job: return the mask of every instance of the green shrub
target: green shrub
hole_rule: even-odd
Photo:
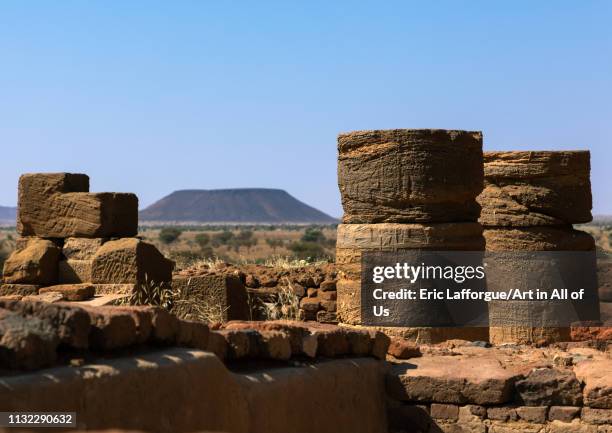
[[[306,242],[302,241],[298,242],[295,242],[290,245],[289,248],[297,259],[306,259],[310,260],[320,258],[325,256],[325,251],[323,247],[319,244],[315,242]]]
[[[166,227],[160,230],[159,239],[162,243],[167,244],[173,243],[179,238],[182,233],[181,229],[174,227]]]
[[[211,240],[209,235],[205,233],[200,233],[196,235],[195,239],[196,243],[200,246],[201,250],[209,246]]]
[[[219,246],[228,244],[234,237],[234,235],[231,231],[227,230],[225,230],[220,233],[215,234],[212,239],[212,242],[213,246]]]
[[[319,229],[315,227],[308,227],[301,238],[302,243],[303,242],[321,242],[325,241],[325,237],[322,231],[322,230]]]

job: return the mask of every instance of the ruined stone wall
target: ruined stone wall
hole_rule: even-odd
[[[537,433],[609,433],[612,428],[612,359],[609,352],[574,344],[541,349],[513,346],[498,348],[487,348],[465,345],[432,348],[421,357],[398,363],[392,367],[387,376],[388,416],[391,433],[430,433],[439,432],[506,433],[532,432]]]
[[[89,193],[89,177],[84,174],[58,173],[42,174],[24,174],[19,178],[17,228],[20,237],[16,243],[16,249],[4,264],[3,283],[0,287],[0,296],[39,296],[49,300],[64,300],[75,301],[89,299],[96,293],[131,293],[137,285],[169,283],[174,263],[167,259],[151,244],[142,241],[136,237],[138,225],[138,199],[133,193]]]
[[[174,274],[172,286],[179,295],[179,304],[172,310],[182,317],[198,316],[194,303],[201,305],[215,304],[222,307],[223,320],[253,320],[298,319],[323,323],[337,323],[336,310],[336,266],[332,263],[286,268],[252,264],[238,265],[223,263],[216,263],[213,265],[197,264]]]
[[[0,299],[0,407],[6,411],[77,411],[78,428],[89,429],[120,428],[172,433],[204,430],[257,433],[316,432],[386,432],[386,421],[384,380],[385,362],[389,339],[381,332],[345,329],[334,325],[290,321],[230,322],[221,329],[210,330],[206,324],[176,318],[163,309],[155,307],[82,307],[74,303],[29,301],[13,301]]]

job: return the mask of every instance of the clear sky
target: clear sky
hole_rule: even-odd
[[[93,191],[132,191],[139,195],[142,208],[178,188],[281,187],[302,200],[336,217],[342,214],[336,180],[336,135],[343,130],[390,128],[437,128],[483,130],[486,149],[591,149],[595,214],[612,214],[612,1],[317,1],[285,2],[134,1],[1,2],[0,12],[0,205],[15,205],[17,179],[21,172],[66,171],[89,173]]]

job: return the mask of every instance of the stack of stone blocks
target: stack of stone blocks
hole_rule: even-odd
[[[595,241],[590,234],[574,229],[572,225],[591,221],[592,200],[590,178],[590,151],[494,151],[484,153],[485,186],[478,199],[482,209],[479,221],[483,225],[487,251],[542,251],[587,252],[595,250]],[[490,341],[495,344],[508,343],[535,343],[541,341],[568,341],[570,337],[570,327],[548,327],[496,326],[496,316],[507,316],[514,306],[505,301],[499,304],[491,303],[489,307],[491,320]],[[584,273],[596,273],[594,269],[580,269]],[[516,277],[502,275],[501,282]],[[520,303],[515,303],[517,310],[521,308]],[[498,290],[495,286],[489,290]]]
[[[536,364],[525,359],[514,365],[508,359],[521,359],[525,354],[504,355],[498,358],[488,356],[485,348],[464,358],[460,356],[435,356],[412,359],[410,364],[393,365],[386,376],[387,402],[390,433],[411,432],[538,433],[609,433],[612,429],[612,385],[609,375],[612,362],[606,354],[590,348],[575,348],[555,365],[548,364],[541,352]]]
[[[138,200],[136,195],[131,193],[89,193],[89,177],[84,174],[60,173],[23,174],[19,179],[17,229],[19,236],[16,243],[16,249],[4,264],[1,295],[34,295],[50,292],[59,293],[64,300],[83,300],[97,294],[129,294],[140,284],[162,284],[171,282],[174,263],[163,256],[154,245],[143,241],[137,237],[138,221]]]
[[[479,222],[480,207],[476,200],[483,188],[483,166],[482,133],[478,131],[411,129],[358,131],[338,135],[338,181],[344,212],[342,223],[338,228],[336,258],[339,274],[337,285],[337,312],[339,321],[351,325],[361,325],[361,253],[367,251],[429,250],[434,251],[484,251],[485,243]],[[384,332],[425,342],[432,342],[455,338],[487,340],[486,328],[387,328]]]

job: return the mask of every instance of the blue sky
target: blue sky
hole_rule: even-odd
[[[0,6],[0,147],[0,204],[15,205],[17,179],[21,172],[48,171],[87,172],[94,191],[136,191],[143,207],[178,188],[280,187],[311,205],[338,217],[341,213],[336,177],[336,135],[343,130],[390,128],[438,128],[483,130],[486,149],[591,149],[594,213],[612,215],[612,1],[534,1],[268,2],[143,1],[33,2],[3,2]]]

